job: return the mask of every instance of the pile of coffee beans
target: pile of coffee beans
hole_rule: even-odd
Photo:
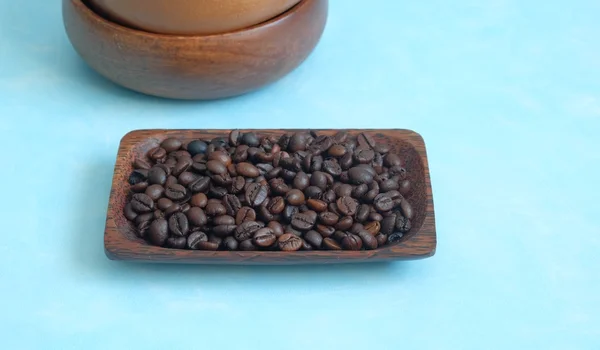
[[[353,136],[343,131],[332,136],[320,135],[312,131],[303,131],[277,137],[233,130],[228,137],[216,137],[211,140],[193,140],[187,144],[176,138],[168,138],[133,163],[134,170],[129,177],[130,195],[124,209],[124,215],[136,228],[137,235],[153,245],[177,249],[212,250],[274,250],[281,251],[316,250],[370,250],[397,242],[410,230],[414,213],[411,205],[405,197],[412,189],[402,156],[391,152],[390,145],[378,143],[366,132]]]

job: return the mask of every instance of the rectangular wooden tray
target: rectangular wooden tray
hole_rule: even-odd
[[[135,235],[133,226],[124,217],[123,210],[128,193],[128,178],[133,169],[132,162],[136,157],[144,155],[148,150],[159,145],[161,141],[169,137],[178,137],[185,140],[200,139],[209,139],[220,136],[227,136],[231,130],[193,130],[138,130],[130,132],[122,138],[118,152],[114,173],[105,229],[104,244],[107,257],[112,260],[127,260],[145,262],[171,263],[226,264],[313,264],[367,262],[418,259],[434,256],[436,246],[436,236],[433,199],[425,143],[420,135],[410,130],[394,129],[343,129],[354,135],[363,132],[369,133],[379,142],[388,142],[392,147],[392,152],[397,152],[405,157],[409,176],[412,184],[412,192],[407,198],[412,202],[415,213],[412,230],[397,244],[369,251],[309,251],[287,252],[265,251],[211,251],[179,250],[151,246]],[[279,135],[297,130],[285,129],[280,130],[269,129],[265,130],[241,130],[255,132],[259,135]],[[342,129],[330,129],[328,130],[314,130],[320,134],[332,135]]]

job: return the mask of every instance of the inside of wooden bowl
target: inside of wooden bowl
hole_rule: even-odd
[[[200,35],[196,34],[164,34],[146,31],[133,27],[127,25],[118,19],[111,16],[103,10],[92,4],[87,0],[68,0],[73,2],[75,5],[85,9],[98,20],[102,21],[108,24],[127,30],[133,31],[139,34],[144,34],[152,36],[179,37],[205,37],[226,35],[250,30],[270,25],[271,24],[282,20],[291,15],[311,0],[302,0],[288,10],[272,18],[254,25],[236,30],[211,34],[204,34]]]
[[[129,195],[129,187],[128,178],[133,169],[132,163],[137,158],[144,158],[149,150],[160,145],[163,140],[170,137],[176,137],[187,143],[196,139],[209,140],[216,137],[228,137],[228,131],[217,131],[211,132],[199,130],[188,130],[184,131],[174,131],[154,137],[149,137],[140,141],[125,154],[123,163],[128,165],[123,169],[117,169],[112,196],[117,197],[113,207],[115,224],[119,231],[129,239],[143,245],[149,245],[146,241],[137,237],[134,226],[124,217],[123,210]],[[392,148],[390,152],[400,155],[405,161],[408,177],[411,183],[411,191],[406,197],[412,205],[414,213],[411,230],[403,236],[401,240],[394,245],[403,243],[418,233],[424,222],[427,211],[427,183],[423,160],[413,144],[407,140],[392,136],[393,132],[385,133],[375,132],[371,134],[377,142],[388,143]],[[259,136],[269,135],[280,136],[291,130],[253,130]],[[338,130],[314,130],[319,134],[334,135]],[[350,134],[356,136],[360,131],[349,131]],[[377,249],[387,248],[392,245],[386,245]],[[289,254],[302,253],[302,251]]]

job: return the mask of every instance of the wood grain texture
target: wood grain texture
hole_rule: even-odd
[[[388,142],[392,147],[392,152],[400,154],[404,158],[412,186],[412,192],[407,197],[415,211],[412,230],[397,243],[370,251],[300,251],[296,252],[256,251],[244,252],[179,250],[152,246],[136,236],[134,228],[123,215],[123,211],[129,191],[128,177],[133,169],[132,162],[137,157],[142,157],[152,148],[157,146],[167,137],[176,137],[188,141],[195,139],[209,139],[219,136],[227,136],[231,130],[139,130],[128,133],[121,141],[116,161],[105,230],[104,242],[106,255],[112,260],[129,260],[147,262],[219,264],[312,264],[366,262],[417,259],[426,258],[434,255],[436,247],[436,233],[431,183],[425,145],[421,136],[413,131],[396,129],[376,130],[366,130],[347,130],[352,136],[364,131],[370,134],[379,142]],[[287,130],[241,130],[244,132],[253,131],[260,135],[273,135],[278,136],[295,130]],[[334,135],[338,130],[315,130],[321,134]]]
[[[222,33],[237,30],[258,24],[284,13],[299,2],[298,0],[167,0],[85,0],[91,7],[104,15],[111,20],[132,28],[162,34],[189,35],[204,35]]]
[[[63,0],[63,20],[68,37],[77,52],[89,66],[108,79],[122,86],[145,94],[174,99],[207,100],[237,96],[260,88],[281,78],[299,66],[316,47],[324,30],[328,12],[328,0],[304,0],[285,13],[266,22],[241,30],[222,34],[202,36],[183,36],[155,34],[128,28],[107,20],[94,12],[80,0]]]

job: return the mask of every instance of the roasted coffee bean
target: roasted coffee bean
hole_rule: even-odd
[[[169,237],[166,241],[166,246],[170,248],[177,249],[185,249],[186,247],[187,241],[187,237]]]
[[[213,217],[213,221],[212,221],[215,226],[222,225],[235,225],[235,218],[229,215],[222,215],[214,218]]]
[[[132,203],[127,203],[124,208],[124,215],[126,219],[130,221],[134,221],[138,214],[133,210]]]
[[[192,207],[185,213],[190,223],[194,226],[203,226],[207,224],[208,220],[206,215],[203,210],[199,207]]]
[[[220,161],[216,160],[209,160],[206,165],[208,170],[213,174],[223,174],[227,172],[227,165]]]
[[[174,201],[179,201],[185,198],[187,194],[187,190],[182,185],[176,184],[174,185],[168,186],[165,190],[165,196],[170,199]]]
[[[231,157],[227,152],[223,151],[215,151],[213,152],[208,153],[208,157],[207,168],[208,166],[210,171],[210,169],[209,165],[210,161],[217,161],[221,163],[226,167],[232,163],[232,161]],[[213,172],[212,169],[211,172]]]
[[[301,205],[305,203],[305,196],[303,192],[297,189],[294,189],[289,191],[286,195],[286,200],[290,205],[297,206]]]
[[[248,158],[254,160],[255,160],[256,155],[262,152],[262,150],[256,147],[249,147],[248,150]]]
[[[171,175],[169,176],[168,176],[166,181],[164,185],[165,189],[167,187],[178,183],[178,179],[175,177]]]
[[[358,167],[353,167],[348,170],[348,174],[350,182],[357,185],[365,184],[369,184],[373,182],[374,176],[374,171],[370,171],[368,167],[362,167],[356,166]]]
[[[281,167],[277,167],[272,169],[265,174],[266,179],[270,180],[277,177],[281,175],[283,169]]]
[[[275,216],[271,213],[267,207],[267,205],[269,201],[269,199],[267,199],[262,205],[258,207],[258,211],[257,215],[260,220],[260,221],[267,222],[274,220],[275,220]]]
[[[323,240],[323,237],[317,231],[311,230],[304,235],[304,240],[310,244],[310,245],[316,249],[320,248],[322,244]]]
[[[214,243],[218,245],[219,246],[221,246],[222,243],[224,238],[216,236],[217,235],[211,234],[209,235],[208,236],[208,242]]]
[[[149,238],[150,243],[156,246],[164,246],[169,236],[169,229],[167,221],[164,219],[155,219],[151,224],[148,230],[147,234],[148,240]]]
[[[138,237],[142,238],[146,238],[149,228],[151,224],[151,221],[145,221],[136,225],[136,233]]]
[[[238,146],[242,138],[242,133],[238,130],[232,130],[229,135],[229,144],[232,146]]]
[[[388,236],[384,234],[380,233],[376,235],[375,238],[377,241],[378,247],[384,246],[387,242]]]
[[[391,167],[398,166],[403,166],[403,161],[397,154],[389,153],[384,157],[384,166],[391,168]]]
[[[223,196],[223,203],[226,209],[227,214],[231,216],[233,218],[242,206],[240,201],[235,195],[227,194]]]
[[[386,235],[391,235],[394,231],[396,224],[397,216],[394,214],[382,218],[384,219],[381,221],[381,225],[380,232]]]
[[[344,216],[338,209],[337,204],[334,202],[333,202],[329,204],[328,209],[329,211],[334,213],[335,214],[339,216]]]
[[[365,223],[364,229],[368,232],[373,236],[375,236],[379,233],[381,229],[381,225],[380,222],[376,221],[374,221],[366,224]]]
[[[221,237],[225,237],[232,234],[236,229],[238,227],[235,225],[231,225],[226,224],[222,225],[216,225],[212,230],[212,231],[216,236]]]
[[[334,191],[337,197],[350,197],[353,189],[351,185],[346,184],[342,184],[338,186],[337,186]]]
[[[406,169],[400,166],[394,166],[389,169],[389,173],[394,179],[397,175],[397,179],[399,180],[403,180],[406,179],[407,173]]]
[[[320,233],[322,237],[329,237],[333,235],[335,231],[335,228],[331,226],[328,226],[319,224],[319,225],[316,226],[316,230]]]
[[[256,246],[264,248],[271,246],[277,241],[277,237],[271,228],[266,227],[261,229],[260,229],[254,234],[253,238],[253,242]]]
[[[336,201],[336,204],[338,209],[342,214],[350,216],[356,214],[358,208],[358,204],[356,200],[349,196],[343,196]]]
[[[304,194],[305,194],[305,198],[314,199],[318,199],[322,197],[323,192],[319,187],[313,186],[309,186],[309,187],[305,189]]]
[[[183,213],[187,213],[190,208],[191,210],[191,205],[190,207],[189,203],[185,203],[181,205],[181,212]]]
[[[342,231],[348,230],[352,226],[354,222],[352,217],[350,216],[346,216],[342,218],[341,218],[335,226],[336,229]]]
[[[169,230],[173,235],[178,236],[184,236],[188,234],[189,230],[189,224],[187,216],[183,213],[179,212],[171,215],[168,221],[168,226]]]
[[[178,176],[177,181],[180,184],[184,186],[188,186],[194,182],[199,179],[199,175],[189,172],[183,172]]]
[[[135,169],[142,169],[147,170],[151,168],[152,167],[151,163],[150,163],[145,160],[141,158],[136,158],[133,163],[134,170]]]
[[[357,142],[359,146],[361,146],[365,148],[374,148],[376,145],[376,143],[372,136],[366,133],[360,133],[357,138]]]
[[[194,157],[195,155],[202,154],[206,153],[207,148],[207,144],[203,141],[199,140],[194,140],[187,145],[187,151]]]
[[[304,191],[310,184],[310,178],[305,172],[301,171],[296,174],[296,175],[293,181],[293,187],[301,191]]]
[[[266,207],[268,207],[267,208],[271,214],[280,214],[285,208],[285,201],[282,197],[278,196],[271,199]]]
[[[339,164],[335,158],[331,158],[324,161],[323,166],[324,171],[332,175],[333,176],[339,176],[342,172],[342,170]]]
[[[241,162],[236,165],[236,170],[238,174],[242,176],[254,178],[259,176],[260,174],[259,169],[252,164],[247,162]]]
[[[277,237],[279,237],[284,234],[284,229],[282,225],[279,222],[275,221],[270,221],[268,224],[268,226],[273,232]]]
[[[411,184],[409,180],[403,180],[399,185],[399,189],[398,187],[399,192],[403,195],[406,195],[410,193],[411,189]]]
[[[342,246],[344,249],[351,250],[360,250],[362,247],[362,240],[357,236],[353,234],[347,234],[342,240]]]
[[[193,195],[190,201],[190,204],[197,207],[204,208],[207,204],[208,199],[206,195],[203,193],[198,193],[194,195]]]
[[[145,182],[148,176],[149,172],[148,170],[134,170],[129,177],[128,181],[130,185],[135,185],[142,182]]]
[[[235,223],[236,225],[240,225],[244,222],[248,221],[252,221],[256,220],[256,214],[255,210],[249,207],[242,207],[237,211],[236,216]]]
[[[371,149],[367,149],[361,148],[362,149],[357,149],[354,153],[353,157],[355,163],[364,164],[368,164],[372,162],[375,156],[375,152]]]
[[[360,223],[355,222],[348,231],[349,232],[355,234],[359,234],[357,233],[364,230],[364,226]]]
[[[254,207],[260,206],[267,198],[268,194],[268,187],[259,183],[251,183],[247,188],[245,194],[245,198],[247,203]]]
[[[155,184],[164,185],[167,179],[167,174],[163,168],[157,166],[153,166],[148,172],[148,182],[151,184]]]
[[[275,195],[284,195],[291,190],[282,178],[275,178],[269,181],[270,188]]]
[[[156,185],[151,185],[146,189],[145,194],[150,197],[153,201],[156,201],[161,198],[165,191],[165,189],[160,185],[154,184]]]
[[[281,175],[284,180],[291,183],[297,174],[296,172],[285,169],[284,168]]]
[[[379,194],[379,195],[375,197],[374,202],[373,202],[376,209],[380,212],[386,212],[392,210],[394,206],[394,202],[392,198],[386,194]]]
[[[161,147],[155,147],[148,152],[148,157],[153,160],[159,162],[164,161],[167,155],[167,151]]]
[[[412,219],[414,215],[413,210],[411,205],[406,199],[402,199],[400,203],[400,205],[403,216],[409,219]]]
[[[317,213],[313,211],[309,211],[302,213],[298,213],[293,216],[291,221],[291,225],[295,228],[302,231],[306,231],[312,229],[316,223]]]
[[[241,176],[235,176],[237,177],[233,178],[228,188],[231,193],[234,194],[238,194],[244,191],[245,186],[246,184],[246,180]]]
[[[319,221],[321,223],[325,225],[331,226],[336,225],[339,220],[339,216],[334,213],[330,212],[323,212],[318,215]]]
[[[189,187],[190,191],[194,193],[205,192],[209,190],[211,182],[209,177],[199,177],[199,178],[189,185]]]
[[[367,220],[369,216],[371,208],[370,206],[365,204],[361,204],[359,207],[355,216],[355,220],[362,223],[363,222]]]
[[[389,244],[393,244],[398,242],[402,239],[403,235],[403,234],[399,232],[396,232],[388,236],[388,242]]]
[[[249,133],[244,133],[241,139],[241,141],[242,143],[251,147],[255,147],[259,145],[259,139],[257,136],[254,132],[247,132]]]
[[[334,240],[330,238],[324,238],[322,244],[323,248],[327,249],[328,250],[342,250],[342,248],[340,244]]]
[[[154,210],[154,203],[153,201],[148,195],[140,193],[137,193],[132,196],[131,205],[132,209],[138,213],[145,213],[150,212]]]
[[[247,221],[237,226],[234,232],[234,236],[239,242],[252,238],[255,233],[260,229],[265,226],[261,222],[251,221]]]
[[[379,190],[377,189],[372,189],[374,190],[369,190],[362,198],[362,200],[366,203],[373,203],[374,199],[379,195]]]
[[[251,251],[256,250],[256,248],[253,243],[252,240],[253,239],[248,239],[239,243],[238,248],[242,251]]]
[[[238,249],[238,241],[233,237],[229,236],[224,239],[223,240],[221,244],[222,248],[229,251],[234,251]]]
[[[138,215],[135,219],[134,221],[136,225],[138,225],[143,222],[148,221],[152,221],[155,217],[154,211],[149,213],[146,213]]]
[[[316,155],[326,151],[332,147],[333,143],[332,137],[324,135],[319,135],[321,136],[316,137],[312,144],[308,147],[308,150],[311,154]]]
[[[382,181],[380,185],[380,190],[384,192],[385,192],[393,190],[398,190],[399,186],[398,182],[390,179],[388,180]]]
[[[382,222],[381,221],[383,220],[383,216],[380,214],[376,212],[371,212],[369,215],[369,220],[374,221]]]
[[[148,187],[148,183],[146,182],[138,182],[130,187],[131,191],[135,193],[141,193],[145,192]]]
[[[328,152],[329,156],[339,158],[344,156],[345,155],[347,151],[345,147],[339,144],[338,144],[331,146],[328,150]]]
[[[290,221],[291,223],[292,218],[295,214],[299,212],[299,208],[295,206],[291,205],[287,205],[284,210],[282,214],[285,221],[289,223]]]
[[[299,237],[291,233],[285,233],[285,234],[279,237],[278,240],[278,245],[280,250],[285,251],[295,251],[299,250],[302,246],[302,239]]]
[[[323,193],[323,195],[321,197],[322,201],[323,201],[329,204],[336,201],[336,196],[334,191],[332,190],[328,190],[327,192]]]
[[[178,176],[189,169],[193,163],[191,159],[187,158],[186,158],[179,160],[175,165],[172,170],[172,174],[175,176]]]
[[[370,250],[377,249],[378,247],[378,240],[372,235],[369,232],[365,231],[361,231],[358,233],[358,237],[362,240],[362,245],[365,249]]]
[[[308,207],[313,210],[317,212],[323,212],[327,210],[328,205],[326,202],[316,199],[309,199],[307,202]]]
[[[181,206],[177,203],[173,203],[172,205],[167,208],[164,212],[164,216],[167,218],[176,213],[181,212]]]
[[[353,164],[354,158],[354,153],[350,152],[348,152],[344,154],[339,161],[340,166],[342,169],[343,170],[347,170],[351,168]]]
[[[410,231],[412,226],[411,221],[411,220],[403,216],[398,215],[396,219],[396,226],[395,224],[396,230],[397,230],[402,233],[406,233]]]
[[[209,202],[205,208],[205,213],[208,215],[212,217],[216,216],[225,215],[227,212],[226,207],[220,202]]]
[[[197,250],[201,249],[201,244],[202,242],[206,242],[208,241],[208,237],[205,232],[199,231],[197,231],[190,234],[187,239],[187,246],[188,248],[193,250]]]

